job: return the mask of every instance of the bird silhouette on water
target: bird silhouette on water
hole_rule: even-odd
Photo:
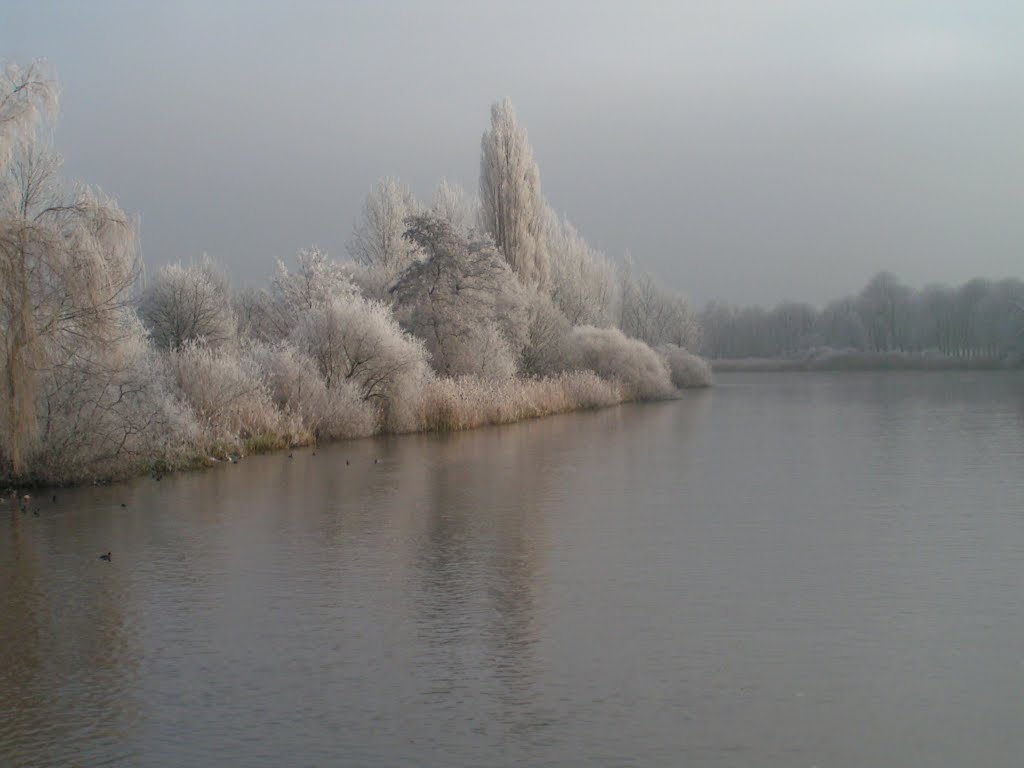
[[[106,554],[99,555],[99,559],[104,561],[111,562],[112,560],[112,554],[109,550]]]

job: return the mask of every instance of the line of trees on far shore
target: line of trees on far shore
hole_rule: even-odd
[[[58,159],[42,136],[44,122],[55,113],[58,88],[42,64],[22,68],[8,63],[0,72],[0,481],[22,483],[74,482],[219,460],[254,450],[387,432],[464,428],[631,400],[674,397],[682,387],[710,384],[709,365],[689,351],[699,346],[700,324],[685,300],[627,261],[619,267],[590,246],[567,219],[554,213],[541,193],[539,173],[525,132],[508,100],[495,103],[482,143],[478,200],[444,181],[425,205],[395,179],[383,179],[372,189],[353,231],[348,260],[340,261],[313,247],[284,262],[265,289],[234,292],[225,270],[208,258],[168,265],[146,280],[141,273],[137,222],[100,190],[60,178]]]
[[[975,278],[955,288],[939,285],[913,290],[886,271],[874,276],[857,295],[838,299],[820,310],[806,303],[784,302],[771,309],[710,304],[699,314],[703,335],[700,352],[711,358],[765,358],[796,357],[828,350],[843,350],[870,354],[895,353],[961,359],[984,358],[1018,365],[1024,355],[1024,281],[1012,278],[995,281]]]

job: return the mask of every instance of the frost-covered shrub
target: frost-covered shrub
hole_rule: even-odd
[[[427,393],[433,385],[436,377],[428,364],[409,371],[395,382],[392,394],[386,408],[382,409],[379,415],[379,431],[391,433],[404,433],[422,430],[421,422],[425,407],[424,402]]]
[[[332,389],[348,381],[357,388],[362,399],[383,408],[387,407],[404,376],[418,376],[428,365],[428,358],[422,342],[403,332],[385,305],[354,294],[316,307],[304,313],[291,335],[291,342],[314,361],[327,388]]]
[[[169,371],[179,396],[192,411],[199,426],[198,447],[203,450],[220,446],[237,449],[251,443],[266,447],[287,445],[293,433],[301,433],[301,426],[285,417],[275,406],[268,386],[262,381],[253,363],[223,349],[216,349],[189,342],[168,356]]]
[[[535,376],[551,375],[566,369],[570,355],[569,336],[571,332],[571,325],[567,319],[544,292],[533,292],[529,297],[527,306],[528,318],[528,332],[527,341],[522,354],[522,368],[525,373]]]
[[[590,326],[582,326],[572,330],[570,338],[572,367],[592,371],[604,378],[620,381],[632,392],[632,396],[642,400],[672,397],[675,391],[671,381],[668,364],[653,350],[641,341],[628,338],[618,329],[603,329]]]
[[[363,398],[355,382],[343,381],[328,389],[312,360],[289,343],[281,343],[273,345],[256,344],[247,353],[255,363],[261,379],[268,388],[274,402],[281,411],[299,416],[307,440],[351,438],[372,435],[377,429],[377,409]]]
[[[704,359],[674,344],[662,344],[655,349],[668,363],[670,370],[672,383],[678,388],[709,387],[712,383],[712,372],[710,364]]]

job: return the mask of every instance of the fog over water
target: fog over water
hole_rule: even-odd
[[[933,281],[959,283],[972,276],[1021,276],[1024,223],[1017,212],[1024,195],[1024,5],[1009,2],[657,3],[575,2],[502,4],[469,2],[307,3],[255,6],[246,2],[152,4],[15,2],[0,13],[0,55],[20,61],[48,57],[64,85],[63,109],[55,139],[69,174],[101,185],[141,218],[144,258],[150,267],[207,253],[227,264],[239,284],[263,284],[275,261],[315,243],[341,258],[366,192],[378,177],[396,175],[425,199],[443,176],[476,191],[480,141],[491,102],[509,95],[528,129],[549,202],[570,217],[590,241],[617,259],[629,248],[639,261],[700,304],[710,299],[771,304],[786,297],[819,303],[855,290],[886,267],[914,287]]]

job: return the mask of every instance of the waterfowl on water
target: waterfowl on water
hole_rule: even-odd
[[[106,554],[99,555],[99,559],[109,562],[112,561],[112,554],[109,550]]]

